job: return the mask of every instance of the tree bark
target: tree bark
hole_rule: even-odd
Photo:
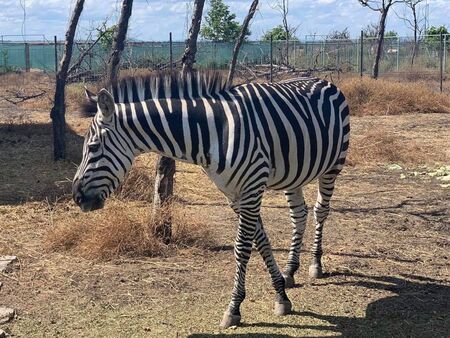
[[[76,29],[84,4],[84,0],[77,0],[75,7],[70,20],[69,27],[66,33],[64,50],[59,69],[56,75],[56,82],[54,99],[54,103],[50,113],[52,121],[54,154],[54,160],[66,159],[66,148],[65,135],[66,131],[65,110],[65,86],[69,67],[72,55],[73,45]]]
[[[197,42],[198,36],[200,29],[202,16],[205,0],[195,0],[193,9],[193,13],[191,25],[189,31],[189,35],[186,41],[186,47],[182,58],[183,68],[183,73],[191,72],[193,70],[193,66],[196,61],[195,58],[197,50]]]
[[[176,169],[176,165],[173,159],[163,156],[159,156],[157,162],[152,214],[154,220],[163,207],[168,209],[162,211],[162,221],[155,230],[155,234],[166,244],[170,243],[172,234],[172,221],[170,205],[173,196],[174,176]],[[186,47],[182,59],[183,66],[182,71],[184,75],[193,71],[197,49],[197,42],[205,0],[195,0],[194,4],[192,21],[189,31],[189,36],[186,42]]]
[[[417,52],[418,38],[417,39],[418,25],[417,18],[416,7],[414,4],[412,7],[413,16],[414,28],[414,42],[413,51],[411,59],[411,66],[415,65],[414,64],[415,58]]]
[[[227,79],[227,86],[229,89],[232,85],[234,76],[235,68],[239,52],[239,51],[244,40],[248,29],[249,24],[253,17],[256,11],[259,1],[260,0],[253,0],[248,13],[244,20],[242,25],[240,34],[236,42],[233,50],[232,59],[230,64],[229,71]]]
[[[111,83],[117,81],[118,77],[121,53],[122,53],[125,47],[126,34],[128,29],[129,19],[131,15],[132,11],[133,0],[123,0],[120,18],[117,30],[114,36],[113,47],[108,63],[107,78]]]
[[[377,46],[375,58],[373,66],[372,75],[373,79],[377,79],[379,75],[379,66],[382,54],[383,48],[385,29],[386,20],[388,12],[389,7],[387,7],[381,11],[381,13],[378,30],[377,39]]]

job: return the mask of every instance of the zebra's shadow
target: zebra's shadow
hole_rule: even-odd
[[[329,336],[335,333],[339,336],[348,337],[383,337],[387,336],[406,337],[446,337],[450,331],[450,287],[449,282],[416,275],[401,275],[401,277],[385,276],[373,276],[351,273],[342,273],[334,272],[332,276],[343,275],[353,278],[353,281],[331,281],[324,284],[345,285],[351,285],[376,290],[391,291],[393,295],[375,301],[367,305],[364,317],[342,316],[323,314],[307,311],[293,313],[292,316],[302,316],[302,323],[306,322],[308,317],[326,322],[330,325],[317,325],[282,323],[261,323],[242,324],[248,332],[251,328],[296,329],[296,337],[304,336],[306,332],[302,334],[302,330],[310,330],[323,331],[323,336]],[[239,327],[234,332],[215,334],[195,334],[188,336],[192,338],[223,337],[292,337],[284,334],[239,333]],[[307,336],[311,337],[309,331]]]

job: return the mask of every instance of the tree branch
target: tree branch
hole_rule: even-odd
[[[106,33],[106,31],[102,31],[104,32],[101,32],[95,41],[91,44],[90,44],[88,48],[84,50],[77,60],[69,69],[67,73],[70,74],[77,68],[78,68],[86,56],[94,47]]]

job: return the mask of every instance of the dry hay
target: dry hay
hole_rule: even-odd
[[[156,156],[152,154],[146,154],[138,157],[126,176],[122,185],[116,190],[115,195],[118,199],[125,201],[141,201],[152,202],[153,198],[155,178],[156,162]]]
[[[407,140],[397,135],[390,133],[382,127],[377,127],[369,128],[370,130],[361,135],[352,136],[347,163],[350,165],[367,165],[392,163],[413,164],[421,164],[430,161],[425,150],[412,140]]]
[[[340,87],[348,100],[352,117],[353,116],[382,115],[395,115],[417,113],[450,113],[450,99],[446,95],[438,93],[432,91],[429,86],[421,82],[415,83],[402,83],[379,79],[375,80],[370,78],[350,78],[342,81]]]
[[[88,259],[99,260],[108,260],[124,256],[132,257],[141,256],[169,256],[179,249],[188,248],[194,248],[205,249],[215,246],[211,232],[200,218],[182,211],[173,206],[165,207],[153,217],[149,216],[151,205],[147,205],[138,207],[131,205],[131,202],[123,203],[117,200],[110,200],[108,206],[102,210],[85,214],[80,214],[77,218],[62,215],[60,219],[54,221],[54,225],[47,233],[45,239],[46,248],[50,251],[68,252]],[[156,234],[161,225],[170,215],[172,219],[172,239],[169,245],[163,244]]]

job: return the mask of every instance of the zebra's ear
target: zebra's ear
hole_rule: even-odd
[[[99,92],[97,96],[98,100],[98,105],[100,109],[102,114],[104,118],[109,118],[114,114],[115,110],[114,100],[112,95],[104,88],[99,91]]]
[[[86,97],[89,102],[97,104],[98,100],[98,99],[97,95],[96,95],[87,89],[86,85],[85,88],[85,93]]]

